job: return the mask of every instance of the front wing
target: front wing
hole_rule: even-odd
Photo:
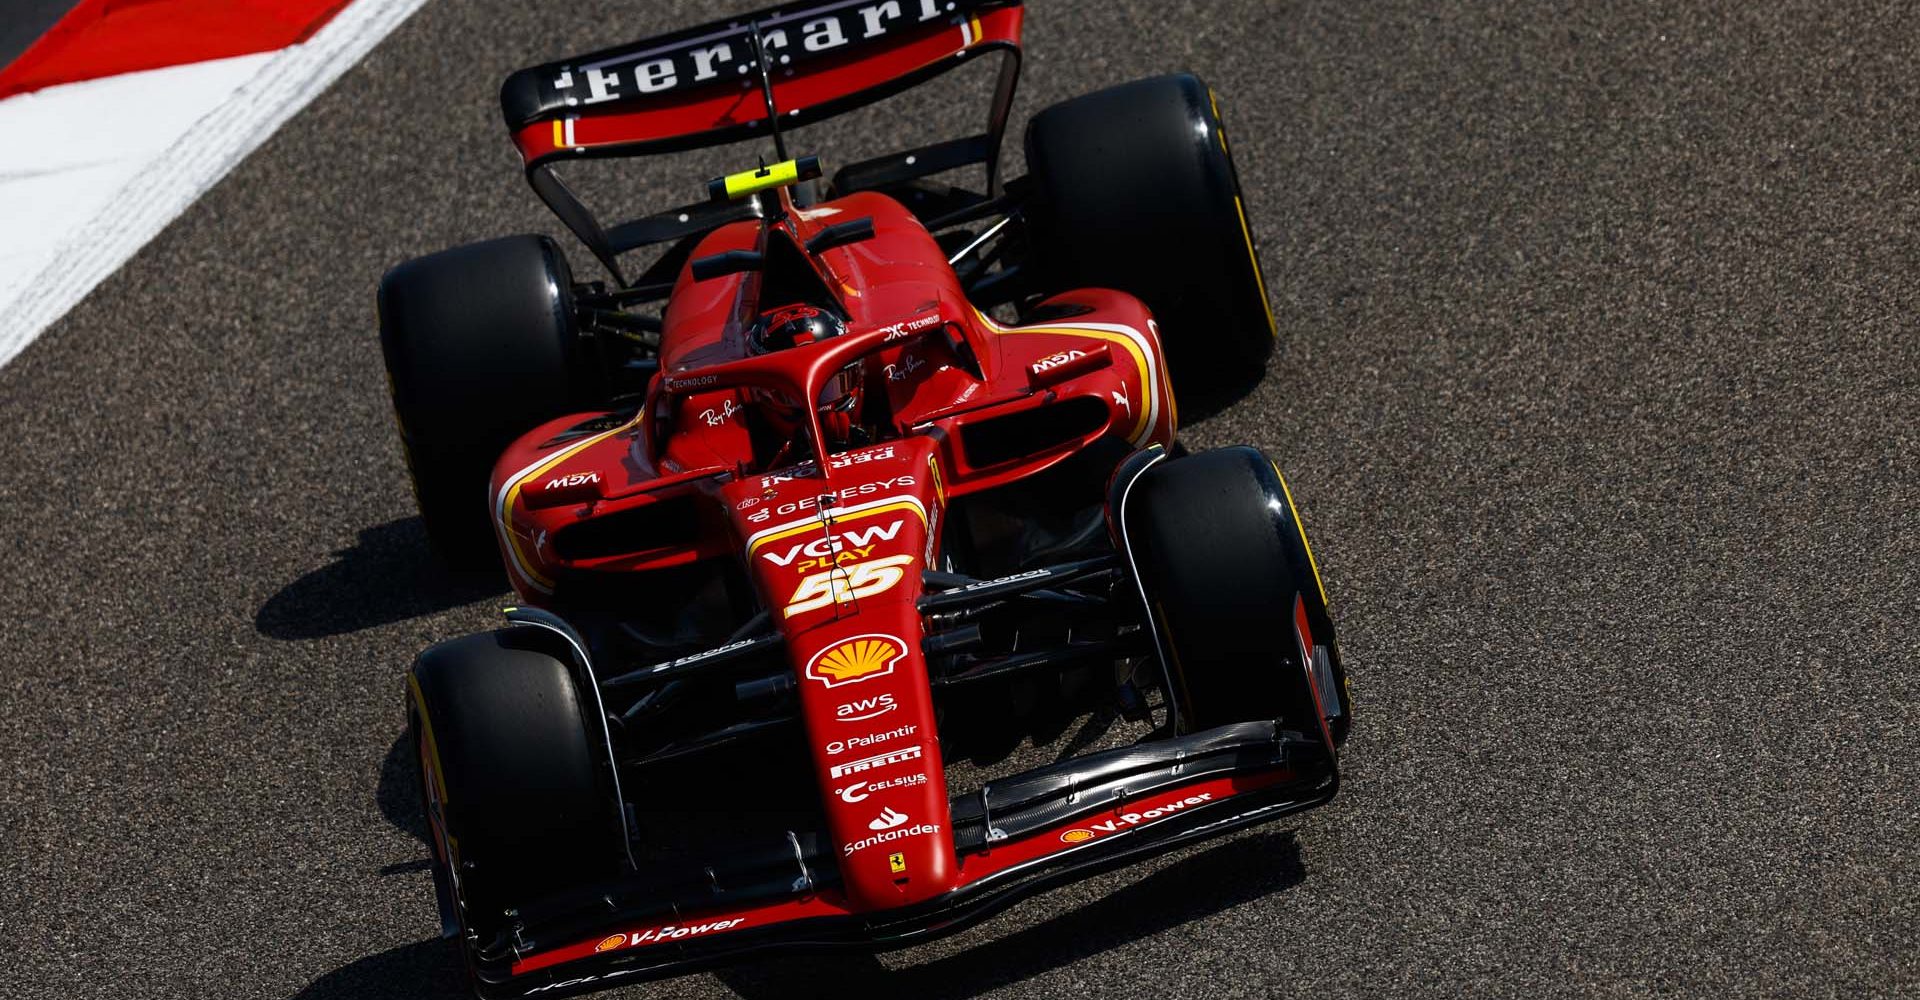
[[[772,949],[855,947],[869,950],[905,947],[961,930],[1028,895],[1172,849],[1331,801],[1339,786],[1336,756],[1321,740],[1255,721],[1094,754],[1000,780],[953,801],[952,828],[932,835],[952,836],[961,859],[961,886],[917,906],[876,912],[853,912],[836,886],[815,881],[835,868],[830,858],[814,856],[795,839],[791,888],[783,894],[703,907],[655,902],[621,905],[622,887],[608,886],[577,896],[569,907],[529,908],[509,951],[474,962],[474,978],[487,997],[563,997],[642,980],[691,973]]]

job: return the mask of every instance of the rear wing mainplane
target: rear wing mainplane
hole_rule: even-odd
[[[548,168],[565,160],[667,153],[775,136],[784,129],[823,120],[899,93],[987,53],[1006,54],[985,133],[890,157],[879,172],[897,180],[902,165],[918,166],[922,175],[980,162],[988,169],[988,197],[999,195],[998,154],[1017,77],[1024,10],[1022,0],[840,0],[774,8],[515,72],[501,87],[502,111],[535,190],[618,278],[614,258],[624,251],[697,233],[743,213],[742,206],[689,206],[605,230]],[[872,176],[882,160],[860,165]]]

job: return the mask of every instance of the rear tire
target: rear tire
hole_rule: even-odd
[[[500,566],[486,495],[492,466],[511,440],[542,422],[591,405],[591,371],[574,323],[570,271],[555,242],[539,236],[513,236],[451,249],[400,264],[384,277],[379,294],[381,337],[395,413],[418,506],[434,551],[448,564],[466,569]]]
[[[1274,464],[1255,448],[1233,447],[1160,462],[1139,475],[1121,501],[1125,543],[1148,603],[1180,732],[1187,733],[1235,722],[1278,719],[1288,727],[1320,739],[1323,717],[1336,744],[1344,740],[1351,715],[1336,635],[1302,529]],[[1296,607],[1306,612],[1311,659],[1323,647],[1327,665],[1316,685],[1302,656],[1295,629]]]
[[[504,910],[538,896],[585,885],[616,872],[621,854],[613,797],[601,779],[604,758],[567,666],[544,650],[545,634],[533,628],[513,628],[441,642],[419,655],[409,676],[408,710],[418,755],[438,878],[453,888],[462,927],[484,941],[500,928]]]
[[[1033,214],[1034,259],[1053,288],[1104,287],[1128,292],[1142,299],[1156,316],[1180,392],[1196,389],[1203,398],[1250,387],[1263,376],[1276,332],[1237,177],[1211,90],[1197,76],[1183,74],[1136,81],[1063,102],[1036,114],[1026,134],[1027,161],[1039,188]]]

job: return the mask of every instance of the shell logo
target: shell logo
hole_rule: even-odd
[[[854,637],[822,650],[807,664],[806,677],[820,681],[830,688],[892,673],[895,665],[905,654],[906,644],[896,637],[877,634]]]
[[[1092,839],[1096,836],[1093,831],[1082,828],[1077,828],[1063,832],[1060,837],[1061,842],[1068,844],[1080,844]]]
[[[626,943],[626,935],[622,933],[617,933],[603,938],[596,944],[594,950],[596,954],[620,947]]]

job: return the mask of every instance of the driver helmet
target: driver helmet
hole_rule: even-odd
[[[835,312],[808,304],[791,304],[764,312],[749,329],[749,347],[756,355],[812,345],[846,334],[846,321]],[[831,446],[839,447],[851,443],[862,402],[865,364],[858,360],[830,378],[816,402]],[[803,405],[773,390],[754,390],[759,409],[778,435],[790,438],[803,424]]]
[[[833,312],[809,304],[793,304],[770,310],[759,317],[748,332],[753,353],[762,354],[805,346],[843,335],[846,331],[845,321]]]

